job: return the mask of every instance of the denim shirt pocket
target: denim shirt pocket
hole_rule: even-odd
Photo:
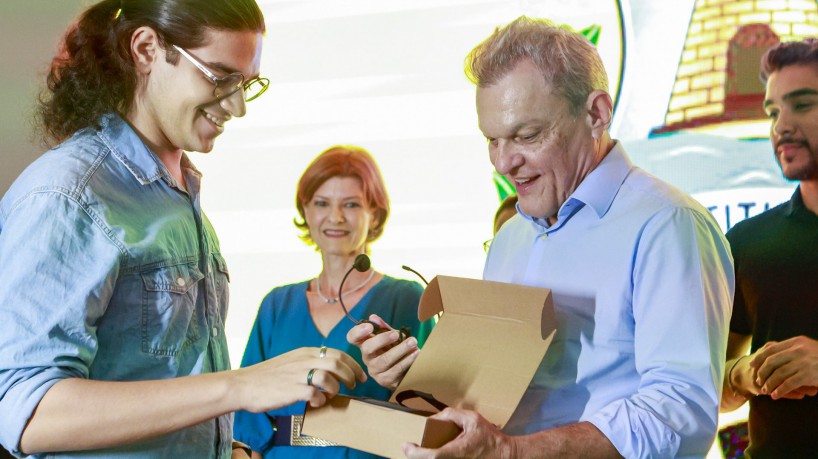
[[[142,352],[163,356],[175,356],[185,344],[197,341],[201,333],[194,319],[199,289],[198,283],[205,277],[200,270],[189,264],[179,264],[142,272],[141,275],[144,286],[142,306]]]
[[[230,275],[227,266],[226,262],[222,256],[218,253],[212,253],[218,271],[225,276],[227,282],[230,282]]]
[[[223,257],[218,253],[212,253],[212,256],[215,268],[213,272],[216,289],[215,290],[217,308],[218,308],[222,321],[226,317],[229,298],[229,290],[230,274],[226,263]]]

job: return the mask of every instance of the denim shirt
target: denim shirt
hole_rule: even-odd
[[[33,162],[18,178],[0,202],[0,444],[19,455],[19,439],[29,418],[48,389],[65,377],[110,381],[129,381],[167,379],[230,369],[224,325],[228,302],[228,272],[214,230],[201,210],[199,190],[201,175],[184,155],[181,162],[187,188],[186,192],[123,119],[113,114],[101,117],[99,129],[87,128]],[[103,457],[130,458],[165,457],[215,458],[230,457],[232,413],[165,436],[122,447],[90,452],[57,454],[58,457]],[[56,457],[46,453],[30,457]]]

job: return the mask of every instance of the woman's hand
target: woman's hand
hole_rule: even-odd
[[[341,381],[350,389],[355,388],[356,382],[366,382],[366,375],[358,363],[347,354],[335,349],[328,349],[322,358],[320,348],[300,348],[252,366],[233,371],[234,386],[239,405],[242,409],[252,412],[263,412],[277,409],[299,401],[305,401],[314,407],[320,406],[339,392]],[[312,376],[308,385],[308,376],[313,369]]]
[[[420,352],[416,338],[410,337],[403,341],[399,341],[400,333],[378,316],[373,313],[368,320],[378,325],[383,331],[378,334],[373,334],[375,328],[369,323],[362,323],[352,328],[347,335],[347,341],[360,348],[363,360],[371,376],[380,385],[391,390],[395,390],[409,368],[415,360]]]

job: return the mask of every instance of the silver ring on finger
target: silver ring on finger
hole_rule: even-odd
[[[327,351],[327,346],[322,346],[320,349],[319,354],[319,358],[323,358],[326,357]]]
[[[306,382],[308,386],[312,386],[312,382],[314,375],[317,370],[316,368],[312,368],[308,373]]]

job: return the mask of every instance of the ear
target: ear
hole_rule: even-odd
[[[161,57],[163,58],[164,54],[160,44],[157,32],[153,29],[147,26],[143,26],[136,29],[131,36],[130,48],[131,56],[138,74],[145,75],[149,74],[155,62]]]
[[[367,241],[372,241],[374,237],[373,236],[373,229],[379,227],[381,218],[378,213],[374,208],[371,212],[371,219],[367,236]]]
[[[600,139],[609,128],[612,120],[612,114],[613,106],[611,97],[605,90],[594,90],[588,97],[586,103],[586,109],[588,116],[588,121],[591,132],[594,139]]]

